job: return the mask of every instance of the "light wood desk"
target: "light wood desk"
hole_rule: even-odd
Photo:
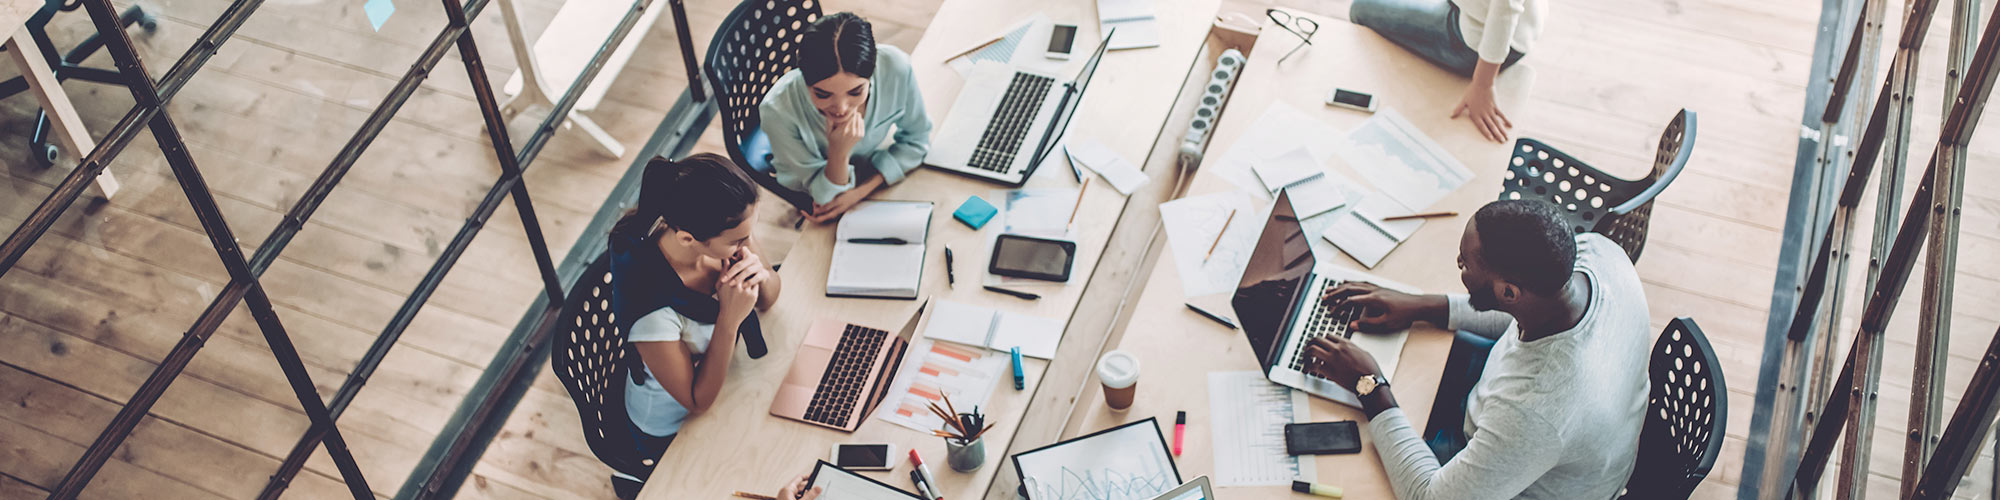
[[[1323,105],[1324,96],[1334,85],[1375,93],[1385,106],[1396,109],[1474,172],[1476,177],[1429,210],[1456,210],[1460,217],[1432,219],[1370,273],[1433,292],[1462,292],[1455,261],[1460,231],[1472,212],[1498,195],[1509,145],[1484,140],[1467,121],[1448,119],[1467,81],[1431,65],[1367,29],[1325,15],[1309,15],[1321,24],[1313,44],[1278,66],[1275,60],[1299,42],[1290,32],[1266,27],[1219,123],[1204,166],[1191,184],[1190,197],[1237,189],[1209,168],[1271,105],[1288,104],[1344,132],[1361,124],[1369,114]],[[1162,254],[1151,272],[1129,326],[1111,344],[1140,358],[1142,370],[1135,406],[1124,412],[1112,412],[1104,405],[1100,385],[1088,384],[1063,435],[1066,439],[1148,417],[1158,417],[1164,431],[1171,433],[1176,410],[1189,413],[1184,454],[1176,460],[1183,479],[1214,473],[1208,372],[1259,370],[1241,332],[1229,330],[1186,309],[1180,279],[1172,255]],[[1400,405],[1417,428],[1424,427],[1452,338],[1446,331],[1422,325],[1412,331],[1392,380]],[[1317,457],[1318,482],[1346,488],[1347,498],[1391,498],[1393,494],[1364,427],[1364,449],[1360,454]],[[1518,124],[1529,114],[1519,108],[1534,77],[1529,67],[1517,66],[1504,73],[1499,82],[1502,106]],[[1313,421],[1362,420],[1360,410],[1312,397]],[[1222,488],[1224,498],[1279,498],[1292,495],[1286,487]],[[1318,255],[1320,264],[1366,269],[1345,254]],[[1228,298],[1200,297],[1197,304],[1228,314]],[[1349,178],[1366,181],[1336,155],[1333,165]],[[1163,233],[1155,238],[1155,252],[1167,252]],[[1263,224],[1238,215],[1236,223]]]
[[[909,301],[826,298],[824,290],[834,225],[808,226],[782,266],[786,294],[761,318],[770,353],[760,361],[738,357],[732,365],[723,395],[707,413],[691,417],[661,460],[641,497],[648,499],[722,498],[737,490],[769,494],[784,481],[805,472],[836,443],[895,443],[923,454],[947,498],[978,498],[992,480],[1049,362],[1027,359],[1026,390],[1015,391],[1007,375],[983,409],[997,426],[986,434],[987,465],[970,473],[955,473],[946,466],[943,440],[890,423],[871,420],[850,434],[771,416],[767,410],[809,323],[823,318],[897,330],[918,303]],[[1146,161],[1190,63],[1196,58],[1219,0],[1158,0],[1163,46],[1106,53],[1067,135],[1097,140],[1135,163]],[[984,305],[1048,317],[1070,319],[1087,284],[1081,279],[1065,286],[1018,287],[1044,296],[1039,301],[1027,301],[982,290],[989,241],[1004,222],[998,219],[976,232],[953,220],[949,214],[971,194],[987,198],[1002,186],[927,169],[876,195],[877,199],[935,201],[923,289],[929,297]],[[1079,54],[1094,48],[1099,36],[1093,3],[1068,0],[1007,1],[946,0],[912,54],[933,123],[942,123],[963,81],[944,61],[1038,11],[1059,22],[1079,25]],[[1092,276],[1111,230],[1122,215],[1125,198],[1100,179],[1092,181],[1076,220],[1079,242],[1074,275]],[[1037,171],[1027,188],[1077,188],[1065,161],[1057,159]],[[907,460],[898,460],[896,470],[866,473],[888,484],[910,489]],[[959,285],[948,288],[941,253],[948,244],[955,252]],[[1081,335],[1073,328],[1065,332],[1064,349],[1086,337],[1094,355],[1099,337]],[[1075,57],[1060,71],[1074,76],[1087,58]],[[1076,391],[1074,386],[1051,390]]]

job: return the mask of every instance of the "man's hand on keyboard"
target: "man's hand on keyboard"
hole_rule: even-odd
[[[1414,295],[1381,287],[1371,283],[1350,281],[1342,283],[1326,292],[1322,299],[1330,307],[1361,307],[1361,315],[1349,326],[1357,331],[1368,332],[1391,332],[1407,329],[1416,321],[1422,320],[1442,324],[1447,305],[1444,297],[1440,295]]]
[[[1333,382],[1351,391],[1355,390],[1355,386],[1362,376],[1382,374],[1382,370],[1370,353],[1345,338],[1335,335],[1331,335],[1318,338],[1307,344],[1304,351],[1306,357],[1305,372]]]

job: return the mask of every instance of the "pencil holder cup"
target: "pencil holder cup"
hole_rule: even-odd
[[[983,437],[967,443],[952,439],[946,439],[947,451],[947,461],[951,469],[960,472],[969,472],[977,469],[983,465],[986,458]]]

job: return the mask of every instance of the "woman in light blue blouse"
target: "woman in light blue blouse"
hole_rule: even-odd
[[[900,182],[910,170],[917,168],[929,150],[931,125],[907,54],[892,46],[875,44],[869,23],[855,14],[843,12],[821,18],[806,30],[799,49],[799,67],[782,75],[760,104],[760,127],[770,139],[775,176],[781,185],[810,194],[815,206],[804,216],[818,223],[833,220],[882,186]]]

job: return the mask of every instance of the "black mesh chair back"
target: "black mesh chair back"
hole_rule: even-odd
[[[811,198],[805,193],[779,185],[764,152],[745,152],[759,133],[759,104],[778,78],[796,66],[797,49],[806,28],[823,15],[818,0],[745,0],[727,17],[711,41],[704,68],[718,100],[727,154],[753,179],[770,191],[803,210],[812,210]],[[768,151],[766,146],[754,149]]]
[[[1635,263],[1639,258],[1646,238],[1653,201],[1685,167],[1692,153],[1696,130],[1696,113],[1682,109],[1662,134],[1656,151],[1654,167],[1649,177],[1638,180],[1626,180],[1611,176],[1538,140],[1527,138],[1518,139],[1503,184],[1501,199],[1542,199],[1563,208],[1577,232],[1597,232],[1618,243]]]
[[[1653,346],[1650,357],[1650,389],[1647,412],[1640,436],[1638,456],[1634,471],[1627,484],[1624,499],[1686,499],[1713,467],[1725,437],[1727,402],[1726,385],[1713,350],[1694,320],[1682,316],[1673,320]]]
[[[630,432],[631,426],[625,407],[625,379],[629,377],[628,366],[637,354],[627,345],[625,332],[618,327],[612,311],[612,280],[609,255],[601,255],[584,272],[569,292],[557,324],[558,331],[552,336],[551,368],[576,405],[588,446],[599,459],[616,471],[640,478],[649,477],[653,465],[651,457],[640,457]]]

